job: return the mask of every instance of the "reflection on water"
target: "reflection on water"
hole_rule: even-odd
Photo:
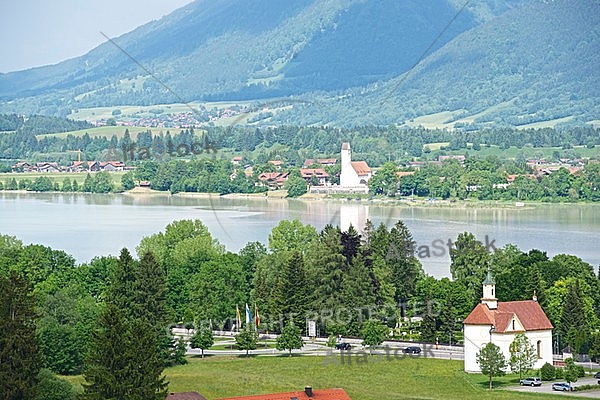
[[[499,247],[512,242],[525,251],[535,248],[545,251],[551,256],[561,253],[574,254],[597,267],[600,262],[600,205],[543,205],[527,208],[452,208],[393,206],[373,203],[318,201],[305,201],[265,198],[235,199],[218,197],[208,198],[161,195],[117,195],[0,192],[0,232],[16,236],[27,243],[39,243],[67,251],[79,261],[84,262],[98,255],[117,254],[124,245],[133,250],[142,237],[161,231],[170,222],[180,219],[200,219],[207,225],[213,235],[231,251],[237,251],[250,241],[267,242],[269,231],[283,219],[297,219],[321,229],[327,224],[340,225],[345,229],[351,224],[361,231],[367,219],[371,219],[375,225],[382,223],[390,227],[399,219],[403,220],[412,232],[417,245],[431,245],[434,240],[454,240],[460,232],[473,232],[482,242],[486,235]],[[442,257],[420,258],[425,270],[436,277],[449,276],[449,258],[446,252]]]

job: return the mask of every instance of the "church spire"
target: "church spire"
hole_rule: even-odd
[[[483,287],[483,297],[481,298],[482,304],[486,304],[489,309],[497,309],[497,299],[495,296],[495,281],[491,273],[491,269],[488,269],[487,275],[482,283]]]

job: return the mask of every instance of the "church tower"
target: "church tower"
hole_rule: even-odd
[[[354,172],[351,162],[351,151],[349,142],[343,142],[341,149],[341,167],[340,182],[340,186],[356,186],[353,178]]]
[[[483,297],[481,298],[482,304],[487,304],[488,308],[492,310],[497,309],[497,299],[495,296],[495,282],[491,274],[491,271],[488,269],[487,275],[485,279],[482,283],[483,287]]]

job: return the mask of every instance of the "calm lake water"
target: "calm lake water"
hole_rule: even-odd
[[[0,233],[14,235],[27,244],[37,243],[64,250],[76,258],[78,262],[86,262],[98,255],[117,255],[123,246],[133,251],[143,237],[162,231],[171,221],[183,219],[200,219],[228,250],[236,252],[251,240],[267,243],[270,230],[284,219],[297,219],[314,226],[319,230],[329,223],[346,228],[351,223],[362,228],[366,219],[391,226],[401,218],[411,231],[418,246],[428,245],[437,255],[443,251],[432,247],[434,240],[455,240],[458,234],[465,231],[473,232],[480,241],[485,242],[485,236],[499,248],[508,243],[516,244],[521,250],[539,249],[551,256],[562,253],[573,254],[597,267],[600,263],[600,205],[539,205],[523,208],[461,208],[392,206],[374,203],[287,200],[262,198],[258,199],[192,198],[163,195],[138,196],[132,195],[55,194],[0,192]],[[436,277],[450,276],[449,267],[450,261],[446,247],[443,255],[420,259],[426,272]]]

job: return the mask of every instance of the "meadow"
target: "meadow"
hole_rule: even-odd
[[[398,360],[383,360],[376,362],[376,357],[360,364],[353,358],[351,364],[332,361],[332,357],[279,355],[275,356],[222,356],[188,357],[188,365],[166,368],[165,372],[169,385],[169,392],[197,391],[210,400],[226,397],[251,395],[302,390],[308,384],[315,389],[334,388],[343,388],[353,400],[436,399],[511,399],[544,398],[543,395],[502,390],[510,385],[518,385],[518,375],[509,375],[494,379],[494,390],[487,390],[488,379],[481,374],[466,374],[463,370],[463,362],[426,358],[409,358]],[[65,378],[78,386],[83,382],[81,376]]]

